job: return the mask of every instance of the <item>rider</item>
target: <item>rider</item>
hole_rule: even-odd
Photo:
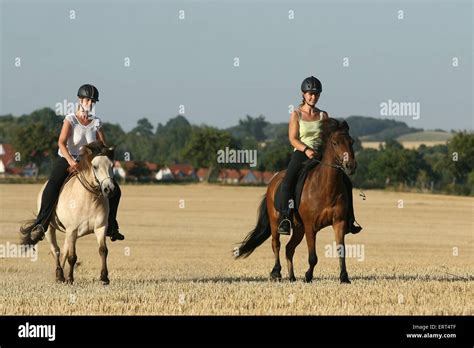
[[[306,160],[321,156],[319,152],[321,147],[320,128],[320,121],[329,117],[327,112],[320,110],[315,106],[319,99],[322,89],[322,84],[316,77],[312,76],[307,78],[302,82],[301,89],[303,96],[303,101],[296,110],[292,112],[289,124],[289,139],[291,144],[294,148],[285,176],[282,182],[283,203],[285,208],[280,213],[280,221],[278,229],[279,234],[289,235],[292,228],[290,216],[294,203],[292,199],[295,182],[302,165]],[[348,178],[345,185],[351,187],[348,189],[349,197],[349,212],[350,216],[349,227],[349,233],[358,233],[363,228],[354,225],[355,220],[353,211],[352,194],[352,187]]]
[[[51,219],[52,212],[58,199],[61,188],[67,176],[69,171],[74,171],[79,169],[79,158],[82,147],[99,139],[105,146],[105,138],[102,127],[102,123],[98,117],[94,117],[90,113],[96,102],[99,102],[99,93],[96,87],[90,84],[85,84],[80,87],[77,94],[79,98],[78,108],[74,114],[70,114],[65,117],[59,138],[58,143],[59,148],[58,153],[59,156],[55,162],[53,169],[42,195],[40,211],[36,219],[34,228],[32,229],[31,238],[34,243],[44,238],[45,231],[47,230]],[[117,211],[121,195],[121,191],[117,183],[115,182],[116,191],[113,196],[109,198],[109,204],[110,208],[108,222],[107,236],[110,236],[112,241],[121,240],[125,238],[118,230],[118,224],[116,220]]]

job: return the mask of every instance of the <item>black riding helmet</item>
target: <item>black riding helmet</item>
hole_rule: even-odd
[[[309,92],[320,93],[322,92],[322,85],[320,81],[320,80],[313,76],[309,77],[308,77],[302,82],[301,89],[303,93]]]
[[[88,98],[95,102],[99,102],[99,93],[98,89],[94,86],[90,84],[83,84],[79,89],[77,95],[80,98]]]

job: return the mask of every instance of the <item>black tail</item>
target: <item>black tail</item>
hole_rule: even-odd
[[[34,242],[31,238],[31,233],[33,229],[36,225],[37,224],[36,219],[32,219],[25,222],[20,228],[20,243],[23,245],[30,245],[30,246],[35,244],[39,241]]]
[[[234,255],[236,259],[241,258],[246,258],[259,246],[266,240],[271,236],[271,231],[267,209],[266,199],[265,195],[259,207],[258,213],[258,217],[256,226],[246,237],[239,247],[234,248]]]

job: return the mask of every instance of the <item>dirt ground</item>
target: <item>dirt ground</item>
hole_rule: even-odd
[[[54,276],[55,265],[46,240],[38,245],[38,259],[0,254],[0,314],[145,314],[191,314],[253,314],[300,315],[441,314],[474,315],[472,280],[473,276],[473,234],[474,198],[465,197],[374,191],[365,191],[367,199],[362,201],[358,189],[354,191],[356,217],[364,229],[360,234],[347,236],[346,242],[354,252],[347,260],[347,269],[353,284],[340,284],[338,260],[331,251],[334,235],[330,227],[319,232],[317,239],[318,264],[315,270],[315,280],[309,284],[303,282],[304,273],[308,267],[306,241],[302,241],[295,254],[295,271],[298,281],[292,284],[288,281],[283,251],[283,282],[271,282],[268,277],[274,261],[269,239],[247,259],[234,261],[231,250],[255,225],[257,208],[265,187],[240,187],[194,184],[190,185],[149,185],[143,186],[123,185],[118,220],[127,240],[108,243],[110,285],[104,286],[99,282],[100,264],[97,242],[92,234],[79,240],[77,249],[79,265],[76,270],[74,285],[56,284]],[[5,252],[7,246],[18,242],[18,231],[21,221],[33,217],[40,184],[0,184],[0,244]],[[284,246],[289,237],[281,238]]]

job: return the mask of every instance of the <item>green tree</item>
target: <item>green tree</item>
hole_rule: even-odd
[[[206,126],[202,127],[197,127],[193,130],[191,138],[189,142],[183,151],[183,157],[189,159],[194,166],[209,168],[207,180],[208,181],[215,176],[219,169],[225,165],[217,162],[217,154],[218,150],[224,150],[226,146],[230,147],[232,143],[232,138],[229,132]]]
[[[247,114],[245,119],[240,119],[238,125],[227,130],[235,137],[240,139],[251,138],[255,139],[258,142],[265,140],[266,136],[264,130],[269,124],[265,119],[263,115],[254,118]]]
[[[137,126],[127,133],[124,139],[123,145],[124,146],[120,148],[125,152],[130,154],[130,160],[141,161],[151,160],[154,152],[152,139],[153,137],[153,126],[145,117],[137,121]]]
[[[453,183],[457,182],[460,183],[465,183],[470,172],[474,171],[474,134],[465,131],[456,133],[448,142],[448,150],[450,158],[448,166],[453,178]]]
[[[184,149],[191,138],[192,132],[192,127],[188,120],[183,115],[179,115],[173,118],[172,118],[164,125],[159,123],[153,140],[155,152],[154,153],[153,160],[158,163],[173,163],[182,162],[184,159],[182,155]]]
[[[132,129],[131,133],[134,133],[139,136],[150,137],[153,135],[153,128],[154,128],[147,118],[142,118],[137,121],[137,125],[136,127]]]
[[[22,127],[16,127],[13,138],[14,149],[19,152],[21,156],[21,161],[24,165],[31,161],[36,164],[38,168],[41,168],[43,163],[48,160],[53,160],[56,156],[57,143],[59,132],[55,129],[48,129],[46,125],[40,122],[34,122]]]

